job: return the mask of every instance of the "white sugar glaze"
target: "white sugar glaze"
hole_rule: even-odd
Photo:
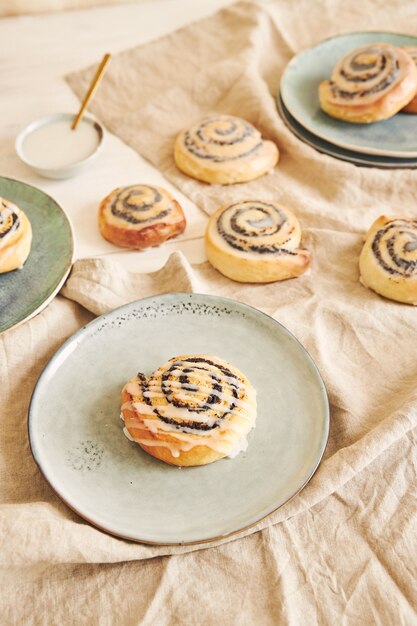
[[[160,429],[160,422],[157,427],[154,423],[158,420],[141,420],[137,418],[126,418],[124,432],[128,439],[144,446],[162,446],[170,449],[172,455],[177,458],[182,451],[186,452],[197,446],[205,446],[227,456],[233,458],[241,451],[247,449],[247,439],[244,433],[237,441],[227,436],[228,428],[220,429],[215,429],[204,434],[195,434],[191,432],[185,432],[184,428],[180,431],[169,425],[162,422],[166,428],[162,430],[171,431],[175,436],[176,440],[154,440],[137,436],[132,437],[128,429],[136,429],[145,430],[156,434]],[[242,433],[242,428],[239,429],[235,428],[235,432]]]
[[[89,122],[81,120],[76,130],[71,130],[71,122],[67,120],[55,120],[37,127],[24,138],[22,150],[29,163],[37,167],[54,169],[69,166],[84,160],[95,152],[99,144],[100,139],[96,128]]]
[[[177,360],[173,368],[167,370],[167,364],[155,371],[149,379],[143,379],[141,374],[126,384],[125,389],[132,399],[122,404],[122,412],[125,416],[125,425],[134,441],[143,446],[162,446],[169,449],[176,459],[182,452],[186,452],[197,446],[205,446],[223,455],[233,457],[247,447],[247,434],[253,425],[253,417],[256,406],[256,393],[252,386],[237,376],[229,376],[220,369],[215,362],[205,370],[199,362],[183,361]],[[207,403],[208,398],[213,396],[219,401]],[[182,402],[190,406],[176,406],[175,402]],[[180,376],[187,376],[186,382],[180,382]],[[221,391],[215,388],[214,383],[221,385]],[[208,426],[206,430],[198,427],[198,425]],[[195,427],[189,424],[194,421]]]

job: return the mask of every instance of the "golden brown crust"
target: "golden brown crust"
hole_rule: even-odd
[[[232,116],[216,115],[205,118],[189,129],[184,130],[178,135],[175,143],[174,158],[177,167],[187,175],[203,182],[226,185],[250,181],[267,173],[273,169],[278,162],[279,154],[277,146],[271,141],[262,139],[261,135],[248,121]]]
[[[121,246],[140,250],[159,245],[165,241],[174,237],[182,233],[186,226],[186,220],[179,203],[174,200],[174,203],[178,211],[179,218],[176,223],[167,224],[162,222],[143,227],[140,231],[128,230],[122,227],[118,227],[107,223],[107,222],[100,205],[99,224],[100,231],[103,237],[112,243]]]
[[[311,256],[308,250],[300,248],[301,232],[298,220],[289,210],[272,201],[257,201],[247,200],[220,207],[210,218],[205,235],[205,246],[208,259],[215,268],[226,276],[238,282],[267,283],[297,277],[304,273],[310,266]]]
[[[359,258],[359,267],[362,284],[379,294],[394,301],[410,304],[417,305],[417,220],[409,218],[380,216],[372,225],[367,233],[365,242]]]
[[[417,97],[415,96],[412,101],[407,104],[402,110],[404,112],[412,114],[417,114]]]
[[[22,267],[30,253],[32,238],[32,230],[30,222],[25,213],[19,208],[4,198],[0,198],[0,212],[5,216],[3,220],[4,228],[3,236],[0,240],[0,273],[5,273],[16,269]],[[10,219],[10,225],[17,216],[17,220],[10,230],[6,223]],[[13,219],[12,215],[16,216]]]
[[[206,446],[197,446],[186,452],[180,451],[178,457],[173,457],[169,448],[163,446],[147,445],[144,443],[137,444],[150,455],[171,465],[182,466],[195,466],[208,464],[223,458],[225,455],[215,451]],[[145,428],[140,428],[128,427],[129,435],[134,439],[156,442],[165,442],[175,444],[176,439],[168,434],[159,432],[158,434],[153,433]],[[122,405],[133,402],[135,397],[124,389],[122,392],[121,399]],[[137,418],[137,413],[128,408],[123,408],[122,411],[125,421]]]
[[[335,118],[352,123],[371,123],[390,118],[407,105],[415,92],[417,88],[417,74],[405,78],[403,82],[393,89],[391,93],[384,96],[378,101],[368,105],[342,105],[332,103],[329,98],[330,86],[329,81],[324,81],[320,84],[319,89],[320,106],[326,113]]]
[[[168,191],[158,187],[142,185],[114,189],[102,202],[99,207],[98,219],[99,229],[103,237],[112,243],[124,247],[141,250],[158,245],[182,233],[186,226],[186,220],[181,206]],[[117,216],[112,213],[112,207],[119,197],[128,190],[133,193],[135,189],[143,191],[152,190],[161,199],[154,202],[154,198],[147,200],[149,209],[142,212],[133,208],[127,210],[123,207]],[[132,214],[137,223],[131,224]],[[143,215],[143,222],[139,221]],[[137,196],[143,198],[142,194]]]
[[[122,413],[129,436],[142,448],[154,457],[172,465],[185,466],[204,465],[218,460],[228,455],[247,434],[254,424],[256,416],[256,405],[255,392],[244,375],[226,362],[214,357],[209,357],[216,373],[222,372],[215,366],[226,367],[242,386],[238,392],[239,396],[245,400],[245,408],[235,408],[235,414],[226,412],[228,421],[212,431],[193,434],[189,427],[184,430],[181,424],[181,418],[175,417],[176,426],[166,431],[166,422],[161,422],[157,415],[153,415],[148,411],[154,401],[161,408],[165,400],[160,398],[158,393],[150,404],[144,403],[143,390],[148,390],[153,387],[147,386],[154,375],[143,384],[143,380],[136,377],[126,384],[121,395]],[[200,366],[205,355],[186,355],[169,361],[165,370],[174,363],[174,367],[181,367],[181,360],[198,357]],[[174,392],[184,399],[184,394],[187,394],[187,385],[181,387],[180,391],[176,386],[181,379],[177,377],[174,383]],[[194,364],[187,361],[186,372],[190,372]],[[217,403],[212,411],[225,409]],[[164,407],[174,407],[175,416],[175,405],[168,402]],[[187,419],[191,419],[192,413],[185,412]],[[193,383],[197,382],[195,376],[200,375],[193,373]],[[202,384],[208,384],[203,374]],[[227,377],[222,384],[227,385]],[[207,387],[202,394],[209,392]],[[213,412],[209,417],[213,418]]]
[[[319,98],[321,108],[332,117],[353,123],[371,123],[387,119],[405,107],[414,97],[417,91],[417,69],[411,58],[400,49],[386,44],[372,44],[369,48],[373,47],[382,51],[386,50],[398,56],[401,71],[400,78],[384,89],[378,98],[377,92],[363,98],[358,96],[346,98],[343,102],[344,95],[334,95],[333,89],[345,84],[343,77],[338,84],[339,74],[337,70],[338,66],[343,62],[343,58],[337,65],[332,76],[332,81],[326,80],[319,85]],[[359,53],[364,49],[359,49],[346,56],[352,56],[355,52]],[[365,82],[355,83],[364,89]]]
[[[417,93],[414,97],[401,111],[412,114],[417,114]],[[417,64],[417,46],[403,46],[402,49],[410,56],[416,66]]]

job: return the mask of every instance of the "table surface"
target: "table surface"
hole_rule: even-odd
[[[76,112],[81,104],[63,78],[67,74],[93,64],[98,64],[105,52],[116,53],[157,38],[189,23],[200,19],[231,3],[232,0],[141,0],[134,4],[109,6],[68,12],[6,18],[0,20],[0,39],[2,43],[2,96],[0,100],[0,175],[26,182],[41,189],[53,197],[63,208],[70,218],[75,232],[75,259],[110,255],[131,270],[145,272],[159,270],[173,251],[181,250],[192,264],[205,261],[203,237],[207,216],[174,187],[151,165],[117,137],[107,131],[102,150],[90,167],[77,176],[67,180],[51,180],[40,177],[19,160],[15,152],[15,138],[22,128],[32,120],[54,112]],[[157,184],[171,191],[182,205],[187,216],[187,228],[183,234],[159,247],[141,252],[121,249],[102,239],[97,226],[97,211],[100,200],[116,187],[136,183]]]

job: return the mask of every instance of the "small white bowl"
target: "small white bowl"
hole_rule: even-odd
[[[46,116],[32,122],[22,130],[16,139],[15,148],[17,154],[21,160],[33,170],[42,176],[54,179],[64,179],[72,177],[79,173],[93,161],[102,146],[104,135],[104,129],[97,121],[84,115],[80,123],[87,123],[92,125],[97,132],[98,140],[96,149],[85,158],[67,165],[63,165],[55,167],[47,167],[41,166],[26,156],[24,149],[24,143],[28,136],[40,127],[45,126],[54,122],[67,120],[70,124],[74,118],[74,113],[58,113]]]

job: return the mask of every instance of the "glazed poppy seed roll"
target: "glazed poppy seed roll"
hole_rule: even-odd
[[[148,453],[170,464],[182,466],[203,465],[220,459],[226,456],[234,457],[247,446],[247,435],[254,425],[256,417],[256,392],[244,374],[228,362],[213,355],[185,355],[172,358],[148,377],[140,373],[125,385],[121,397],[123,418],[128,436]]]

